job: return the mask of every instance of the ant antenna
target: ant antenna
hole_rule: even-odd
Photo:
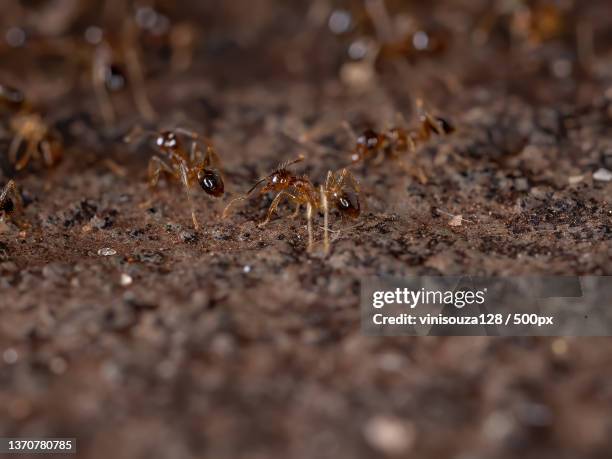
[[[131,143],[137,140],[139,141],[147,137],[154,137],[158,135],[158,133],[152,130],[146,130],[142,128],[142,126],[137,125],[127,134],[123,138],[123,142],[127,143]]]
[[[275,171],[287,168],[294,164],[304,161],[305,157],[302,153],[296,159],[287,161],[283,163],[282,163],[277,167]]]

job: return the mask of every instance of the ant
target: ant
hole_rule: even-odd
[[[58,132],[46,123],[40,113],[34,111],[22,92],[17,89],[0,84],[0,106],[8,108],[12,115],[9,119],[8,125],[14,135],[9,148],[8,155],[9,160],[14,166],[17,171],[21,170],[29,163],[32,158],[41,159],[47,167],[51,167],[60,161],[63,153],[62,141]],[[26,146],[23,155],[18,158],[24,142]]]
[[[328,247],[327,225],[328,217],[328,202],[336,207],[342,216],[357,218],[360,213],[359,187],[351,172],[345,169],[337,174],[331,171],[328,172],[326,183],[317,191],[316,187],[306,175],[299,176],[290,171],[289,167],[304,160],[304,156],[300,154],[298,158],[280,165],[269,174],[256,182],[247,193],[231,200],[223,211],[223,218],[227,217],[230,208],[235,202],[247,199],[260,184],[264,183],[258,194],[263,195],[269,192],[277,193],[270,205],[266,219],[258,226],[262,227],[268,224],[273,214],[284,197],[288,199],[297,206],[291,218],[295,218],[299,213],[302,205],[306,206],[308,234],[308,250],[310,251],[313,245],[312,218],[313,210],[323,210],[325,220],[325,247],[327,253]]]
[[[92,67],[92,80],[95,94],[105,123],[109,126],[115,122],[116,116],[111,99],[111,94],[123,90],[130,83],[133,93],[134,101],[139,112],[146,121],[153,121],[156,117],[156,113],[145,92],[145,79],[140,57],[136,28],[129,20],[125,20],[118,40],[105,37],[103,32],[99,29],[94,29],[97,33],[91,35],[90,41],[95,47],[91,61]]]
[[[154,138],[155,146],[158,152],[166,157],[169,163],[157,155],[150,159],[148,168],[149,186],[155,189],[161,173],[166,173],[184,185],[191,211],[193,224],[196,231],[200,228],[197,220],[190,190],[194,184],[198,183],[207,194],[214,197],[221,197],[224,193],[224,180],[219,168],[220,160],[218,155],[208,139],[204,139],[194,132],[181,128],[170,130],[142,132],[138,128],[132,133],[125,137],[125,142],[131,142],[137,137],[149,136]],[[205,153],[200,148],[202,142],[205,146]],[[188,147],[183,139],[187,139]]]
[[[509,8],[503,8],[495,7],[486,11],[479,20],[475,28],[477,43],[482,44],[492,41],[495,37],[499,38],[504,37],[508,45],[529,46],[538,46],[553,40],[570,38],[572,18],[578,17],[577,3],[571,2],[555,2],[547,0],[525,0],[509,4]],[[580,28],[578,23],[576,33],[580,32]]]
[[[450,32],[440,24],[434,23],[425,25],[413,23],[400,30],[394,19],[388,11],[384,0],[363,0],[361,8],[353,13],[345,10],[333,10],[329,20],[329,26],[333,33],[339,35],[360,33],[360,36],[351,43],[348,49],[349,56],[355,60],[365,60],[373,64],[399,59],[403,59],[413,64],[423,58],[432,58],[443,54],[447,51],[450,41]],[[375,36],[370,37],[373,27]]]
[[[422,108],[423,103],[420,99],[416,101],[419,121],[419,127],[415,130],[411,130],[401,127],[394,127],[382,132],[378,132],[372,129],[365,130],[361,135],[357,136],[349,125],[345,123],[345,127],[356,141],[356,145],[353,150],[350,157],[353,164],[360,163],[373,159],[379,165],[387,155],[400,162],[403,168],[409,172],[423,184],[427,183],[427,178],[421,167],[408,167],[403,162],[401,156],[407,152],[416,153],[418,146],[430,140],[433,135],[439,136],[452,134],[455,130],[453,125],[443,117],[431,115]]]
[[[3,219],[9,216],[12,216],[15,212],[20,213],[22,209],[22,200],[15,183],[13,180],[10,180],[2,190],[0,194],[0,216]]]

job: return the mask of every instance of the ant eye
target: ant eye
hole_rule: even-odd
[[[171,149],[175,148],[177,145],[177,140],[175,135],[171,132],[162,132],[156,139],[156,146]]]
[[[106,86],[109,91],[118,91],[124,88],[126,84],[126,79],[125,75],[123,71],[118,65],[112,64],[106,68],[105,77],[105,82]]]
[[[357,142],[362,145],[366,146],[369,149],[375,148],[379,141],[378,136],[376,132],[370,129],[368,129],[358,138]]]
[[[224,191],[224,184],[223,180],[221,176],[217,171],[209,169],[202,169],[198,174],[198,181],[203,190],[208,194],[217,197],[223,195]]]

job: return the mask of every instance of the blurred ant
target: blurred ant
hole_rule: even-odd
[[[477,42],[484,43],[491,41],[494,35],[510,38],[512,44],[525,45],[523,44],[538,45],[562,37],[570,32],[570,19],[577,16],[573,2],[556,2],[548,0],[522,0],[505,5],[503,10],[498,7],[486,11],[480,19],[475,28]]]
[[[156,188],[161,173],[165,173],[184,185],[191,211],[192,220],[195,230],[200,228],[196,217],[190,189],[196,182],[209,196],[218,197],[224,195],[224,183],[220,168],[220,158],[208,140],[201,137],[196,133],[182,128],[177,128],[170,130],[144,132],[137,128],[134,132],[125,137],[125,142],[131,142],[137,137],[153,137],[157,151],[166,157],[169,163],[158,156],[154,156],[150,159],[148,168],[149,184],[151,188]],[[200,148],[202,143],[205,147],[205,153]],[[184,139],[187,139],[188,147],[185,143]]]
[[[422,101],[417,99],[417,108],[419,120],[419,127],[415,130],[411,130],[401,127],[394,127],[383,132],[378,132],[372,129],[365,130],[361,135],[357,136],[349,125],[345,123],[344,125],[352,137],[356,139],[356,145],[351,154],[350,158],[353,164],[364,163],[369,160],[373,160],[376,165],[380,164],[386,157],[390,157],[398,161],[403,168],[423,184],[427,183],[427,177],[422,169],[417,166],[407,166],[402,159],[402,155],[408,153],[415,154],[419,145],[425,143],[434,135],[439,136],[452,134],[456,128],[448,121],[440,116],[432,116],[422,108]]]
[[[22,209],[22,200],[14,181],[10,180],[5,186],[0,194],[0,220],[4,220],[8,217],[12,217],[15,213],[20,213]]]
[[[360,37],[352,41],[347,52],[352,59],[359,60],[364,59],[372,64],[403,59],[413,63],[423,58],[439,56],[447,50],[450,40],[450,32],[439,24],[419,25],[411,23],[401,31],[390,15],[383,0],[363,0],[363,5],[361,9],[353,13],[343,10],[334,10],[329,19],[329,27],[334,34],[341,35],[354,31],[366,31]],[[372,26],[375,36],[370,38]]]
[[[111,93],[123,90],[129,82],[133,93],[134,101],[139,112],[145,120],[151,122],[156,118],[156,113],[146,94],[144,73],[141,62],[135,25],[130,20],[125,20],[118,40],[110,37],[104,37],[104,33],[99,28],[90,28],[89,40],[95,46],[92,59],[92,80],[95,94],[105,123],[109,126],[115,122],[116,116],[111,99]]]
[[[269,192],[277,193],[270,206],[265,220],[258,225],[262,227],[268,224],[273,214],[284,197],[295,204],[296,208],[291,218],[295,218],[299,213],[302,205],[306,206],[308,237],[308,251],[313,248],[312,215],[315,210],[323,210],[325,221],[325,249],[328,250],[327,222],[328,218],[328,202],[336,207],[342,216],[356,218],[360,215],[359,187],[351,172],[345,169],[338,174],[328,172],[326,183],[318,191],[309,178],[305,175],[299,176],[290,171],[289,167],[304,160],[304,156],[300,155],[297,159],[281,164],[268,175],[258,180],[247,193],[231,200],[223,211],[223,218],[227,217],[230,208],[235,202],[247,199],[260,184],[264,183],[258,194],[263,195]]]
[[[17,171],[21,170],[33,159],[41,159],[47,167],[51,167],[60,161],[63,153],[63,148],[61,138],[58,132],[47,124],[39,113],[34,111],[22,92],[17,89],[0,84],[0,106],[7,108],[11,114],[7,125],[13,134],[8,153],[9,160],[14,166]],[[20,150],[24,151],[19,159]],[[25,142],[25,149],[21,148]]]

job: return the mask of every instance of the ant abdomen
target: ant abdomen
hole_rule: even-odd
[[[224,184],[223,179],[220,173],[216,170],[203,168],[198,173],[198,182],[204,191],[208,194],[214,197],[221,197],[224,193]]]

